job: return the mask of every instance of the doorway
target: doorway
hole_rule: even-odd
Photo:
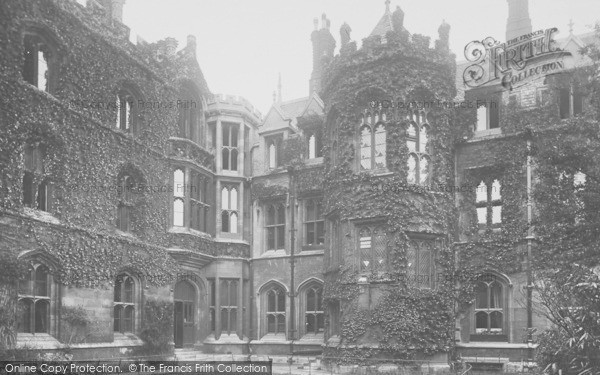
[[[195,341],[195,315],[197,303],[196,302],[196,291],[193,285],[186,281],[180,281],[175,285],[174,298],[174,343],[176,348],[180,348],[193,345]]]

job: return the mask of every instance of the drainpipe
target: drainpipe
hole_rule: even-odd
[[[533,209],[532,194],[532,168],[531,145],[531,139],[527,139],[527,163],[526,167],[527,179],[527,222],[528,226],[527,233],[527,300],[527,326],[528,332],[527,336],[528,358],[529,362],[533,361],[533,339],[532,334],[533,322],[532,299],[533,280],[532,263],[532,243],[534,238],[532,224]]]
[[[296,335],[295,318],[295,243],[295,190],[294,169],[293,165],[288,167],[289,179],[289,192],[290,218],[290,315],[289,320],[290,344],[290,360],[293,355],[294,349],[294,340]]]

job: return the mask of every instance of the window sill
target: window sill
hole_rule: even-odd
[[[508,335],[504,334],[471,334],[470,337],[470,341],[473,342],[508,342]]]
[[[492,128],[494,129],[476,130],[473,133],[473,138],[482,138],[495,136],[503,134],[501,128]]]
[[[244,344],[248,342],[247,338],[242,339],[241,340],[237,334],[221,334],[218,340],[212,332],[203,342],[205,344]]]
[[[136,239],[136,237],[130,232],[125,232],[118,229],[115,229],[115,233],[120,236],[126,237],[132,239]]]
[[[277,250],[268,250],[261,254],[260,257],[268,258],[273,257],[279,257],[286,256],[288,255],[285,249],[281,249]]]
[[[324,157],[321,156],[321,157],[312,158],[308,159],[310,158],[305,159],[305,161],[306,165],[310,165],[321,164],[324,162]]]
[[[259,341],[264,342],[279,342],[279,343],[283,342],[287,342],[287,340],[286,335],[282,333],[278,334],[268,333],[263,336]]]
[[[210,238],[212,237],[208,234],[194,229],[192,229],[185,227],[175,226],[171,226],[173,227],[169,228],[168,233],[181,234],[186,234],[191,235],[202,238]]]
[[[240,176],[240,172],[237,170],[235,170],[221,169],[221,174],[225,176],[229,176],[234,177]]]
[[[40,210],[31,208],[29,207],[23,207],[23,211],[25,215],[37,220],[40,221],[48,223],[57,225],[60,224],[60,220],[52,215],[50,212]]]
[[[314,251],[320,251],[320,252],[324,251],[325,247],[324,243],[323,245],[304,245],[301,247],[301,251],[303,252]]]
[[[128,332],[124,333],[118,332],[114,332],[113,339],[113,343],[124,346],[135,346],[142,345],[143,341],[140,339],[133,333]]]
[[[487,233],[499,234],[502,230],[501,226],[495,225],[490,227],[486,225],[479,224],[479,228],[478,233],[480,235],[484,235]]]
[[[47,349],[59,349],[65,347],[60,342],[51,335],[47,333],[17,333],[16,347],[19,348]]]
[[[314,342],[323,343],[324,341],[324,333],[321,333],[323,332],[315,334],[311,333],[305,334],[299,339],[300,342],[304,342],[304,343],[308,342],[310,343]]]
[[[383,169],[370,169],[360,170],[359,173],[362,174],[366,174],[370,175],[374,177],[383,177],[393,175],[393,172],[388,170],[387,168]]]

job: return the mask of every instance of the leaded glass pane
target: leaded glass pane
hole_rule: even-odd
[[[384,125],[381,124],[377,126],[375,133],[375,162],[376,168],[384,168],[386,165],[386,133]]]
[[[361,169],[371,169],[371,128],[364,126],[361,131],[361,143],[360,147],[361,153]]]

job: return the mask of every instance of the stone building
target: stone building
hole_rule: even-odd
[[[458,64],[448,45],[450,26],[443,22],[432,48],[429,37],[410,33],[404,26],[404,12],[386,1],[384,15],[358,49],[347,23],[341,26],[339,54],[325,14],[312,31],[313,65],[308,97],[283,101],[280,93],[264,117],[244,98],[211,93],[196,58],[196,40],[190,35],[182,49],[172,37],[155,43],[131,43],[128,27],[122,23],[123,0],[89,0],[86,7],[73,0],[10,0],[0,3],[1,122],[6,136],[0,139],[0,252],[4,263],[28,265],[19,283],[3,280],[4,305],[17,321],[17,346],[33,346],[49,350],[69,348],[76,358],[105,358],[135,354],[152,324],[173,325],[163,336],[176,348],[193,347],[205,353],[285,354],[323,352],[332,362],[352,358],[398,358],[447,363],[453,351],[467,360],[507,364],[529,359],[534,345],[523,336],[526,328],[544,328],[548,323],[532,311],[528,265],[536,244],[529,229],[516,237],[511,219],[530,224],[533,202],[526,199],[533,172],[532,166],[500,163],[492,145],[517,137],[502,109],[516,101],[527,107],[547,98],[542,80],[502,94],[497,87],[466,89],[462,81],[465,64]],[[525,0],[510,0],[507,39],[532,31]],[[550,108],[566,118],[585,109],[583,97],[573,90],[560,94],[569,100]],[[567,68],[587,63],[576,51],[592,37],[571,35],[560,44],[572,53]],[[498,104],[458,111],[442,104],[459,100]],[[508,237],[500,261],[484,252]],[[448,192],[447,187],[473,186]],[[464,286],[465,296],[454,296]],[[439,103],[423,107],[414,103]]]

